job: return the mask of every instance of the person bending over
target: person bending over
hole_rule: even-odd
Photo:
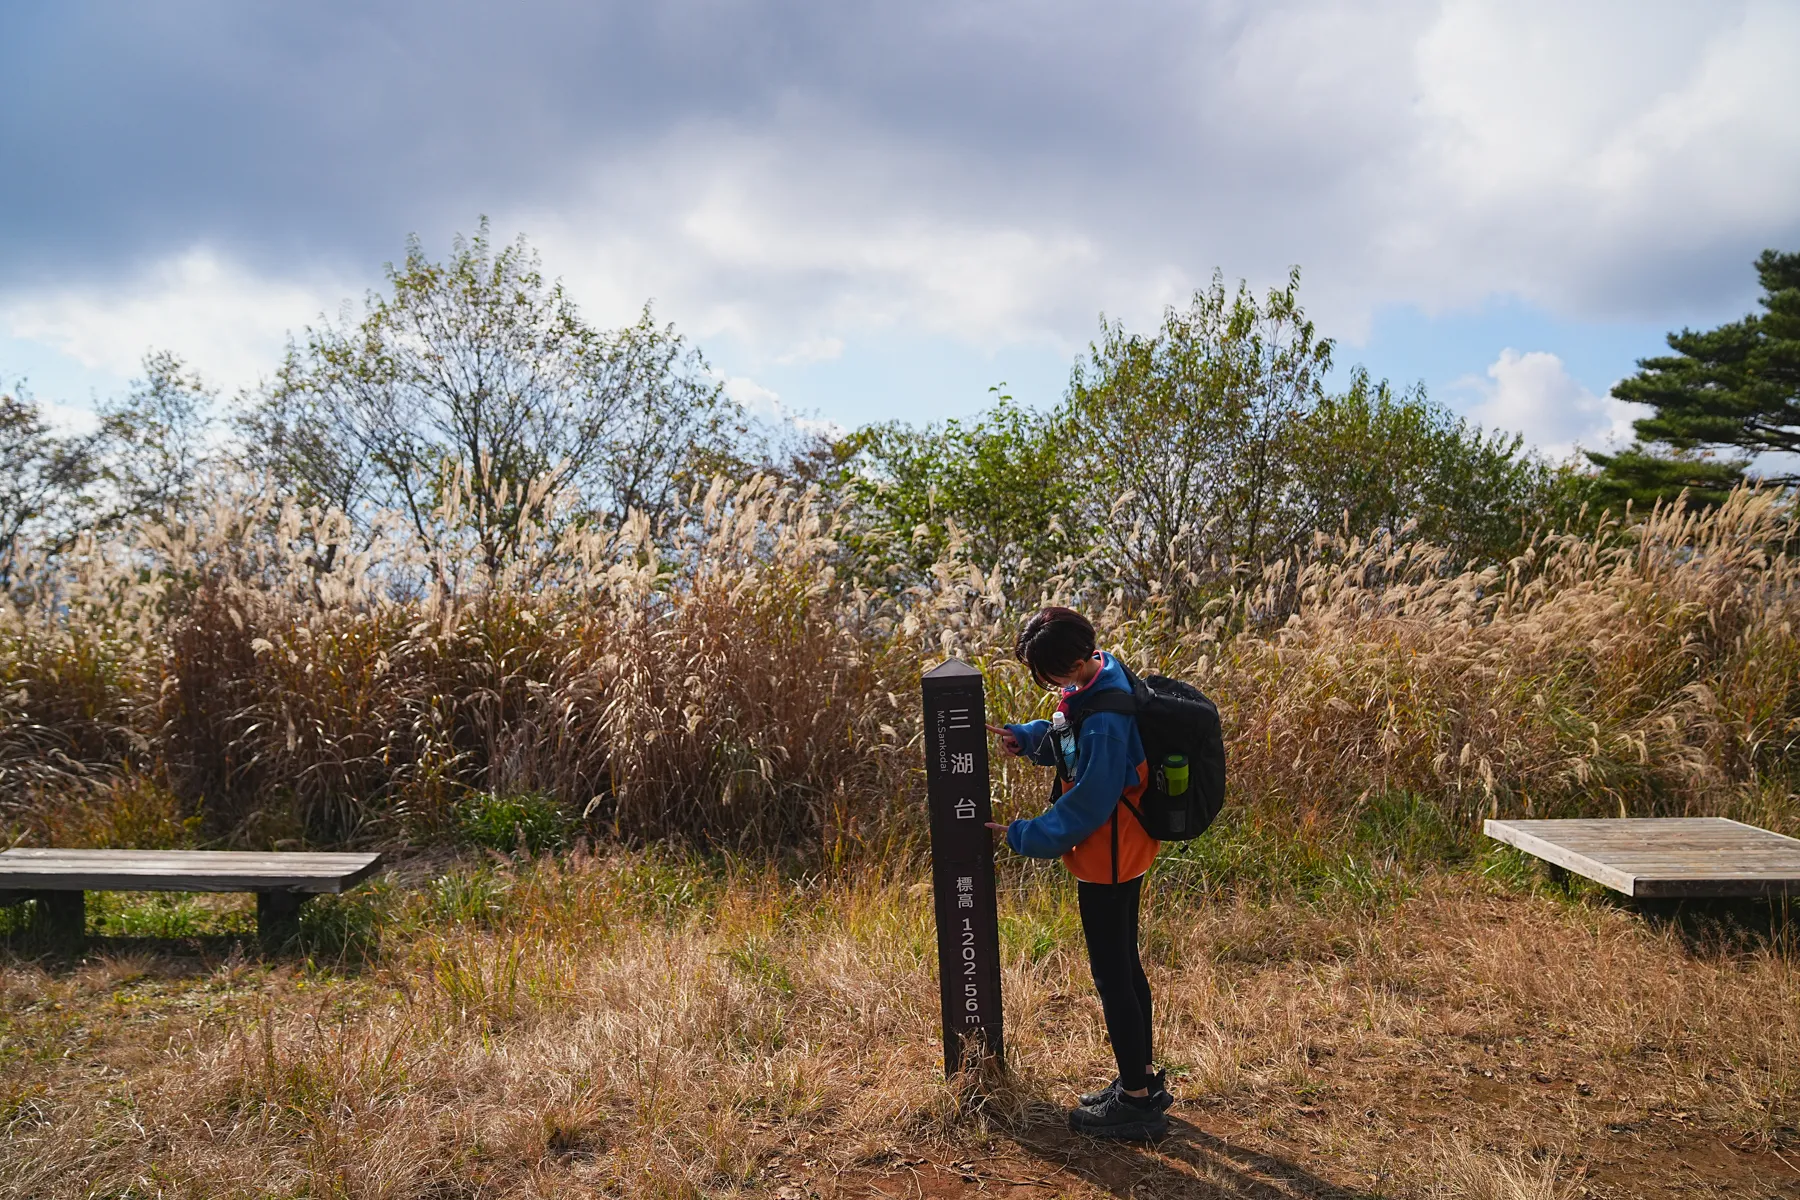
[[[1134,717],[1114,712],[1084,712],[1093,695],[1110,690],[1130,691],[1123,667],[1097,648],[1093,624],[1072,609],[1052,606],[1031,617],[1020,634],[1014,651],[1039,685],[1060,690],[1057,719],[988,727],[1007,753],[1058,769],[1059,796],[1042,816],[988,826],[1004,832],[1009,848],[1024,856],[1061,859],[1077,880],[1079,910],[1092,973],[1118,1068],[1118,1077],[1102,1091],[1084,1096],[1070,1115],[1070,1128],[1095,1136],[1136,1140],[1155,1138],[1168,1130],[1166,1111],[1172,1103],[1164,1072],[1153,1072],[1151,996],[1137,946],[1142,881],[1160,846],[1138,822],[1138,803],[1150,776]]]

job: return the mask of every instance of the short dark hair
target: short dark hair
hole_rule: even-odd
[[[1029,668],[1034,680],[1041,686],[1050,686],[1050,676],[1068,676],[1081,663],[1092,657],[1096,650],[1095,630],[1089,620],[1071,608],[1057,606],[1045,608],[1030,618],[1019,634],[1014,655]]]

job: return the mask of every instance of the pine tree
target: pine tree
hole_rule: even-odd
[[[1596,512],[1602,508],[1618,512],[1629,502],[1639,511],[1646,511],[1659,501],[1672,500],[1685,493],[1689,504],[1709,508],[1722,504],[1735,486],[1744,482],[1747,459],[1710,457],[1710,452],[1693,449],[1658,450],[1638,443],[1612,456],[1588,451],[1588,458],[1603,469],[1581,495]]]
[[[1717,458],[1713,451],[1740,451],[1749,454],[1800,451],[1800,254],[1766,250],[1755,264],[1763,288],[1762,311],[1708,331],[1681,330],[1666,339],[1674,354],[1640,360],[1638,374],[1614,386],[1614,397],[1652,406],[1656,412],[1633,424],[1640,443],[1617,455],[1589,454],[1602,469],[1601,489],[1618,497],[1669,498],[1685,487],[1697,503],[1716,503],[1749,465],[1750,458]],[[1781,485],[1800,483],[1800,475],[1768,473],[1763,478]]]

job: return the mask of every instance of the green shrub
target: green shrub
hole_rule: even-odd
[[[452,871],[432,880],[425,892],[422,919],[428,925],[444,923],[486,926],[492,924],[502,911],[512,883],[489,869],[480,868],[470,871]]]
[[[95,934],[105,936],[179,939],[228,932],[246,932],[253,923],[239,911],[218,911],[194,894],[159,892],[135,893],[91,892],[86,899],[88,925]]]
[[[626,866],[611,875],[612,903],[628,911],[673,921],[689,914],[711,912],[725,881],[722,864],[695,857],[677,858],[662,854],[653,853],[633,857]]]
[[[1413,869],[1429,865],[1446,865],[1463,860],[1470,852],[1470,837],[1456,826],[1441,807],[1410,792],[1384,792],[1369,799],[1357,815],[1350,838],[1357,851],[1376,862]]]
[[[1155,866],[1159,887],[1173,896],[1183,892],[1210,899],[1235,894],[1262,900],[1285,898],[1307,901],[1344,897],[1369,902],[1398,898],[1410,891],[1407,877],[1390,856],[1374,856],[1353,837],[1327,827],[1294,826],[1251,813],[1229,812],[1203,836],[1190,842],[1166,844]]]
[[[381,928],[387,923],[390,889],[380,884],[363,886],[350,893],[319,895],[302,906],[299,915],[298,949],[311,960],[329,960],[336,963],[372,960],[378,952]]]
[[[561,849],[569,843],[573,823],[551,795],[535,792],[515,793],[476,793],[469,796],[457,809],[457,833],[463,843],[505,853],[520,852],[535,855]]]

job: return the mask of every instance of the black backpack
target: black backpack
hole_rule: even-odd
[[[1137,808],[1125,800],[1150,836],[1162,842],[1194,839],[1208,828],[1223,806],[1225,786],[1225,754],[1220,720],[1216,704],[1191,684],[1153,674],[1140,679],[1122,664],[1131,692],[1110,690],[1094,694],[1071,718],[1077,735],[1082,717],[1095,712],[1121,712],[1135,717],[1148,764],[1149,782]],[[1188,761],[1186,787],[1181,786],[1179,765],[1172,770],[1170,760],[1183,757]]]

